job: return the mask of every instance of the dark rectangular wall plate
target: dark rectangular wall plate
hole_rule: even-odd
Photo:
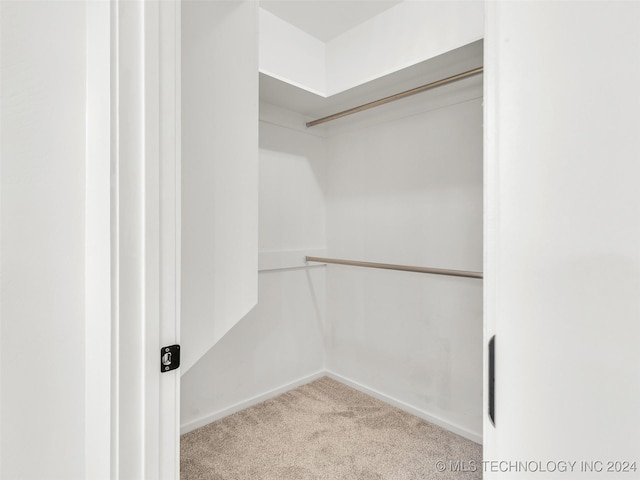
[[[495,428],[495,335],[489,340],[488,349],[488,414],[492,424]]]
[[[160,363],[161,372],[168,372],[177,369],[180,365],[180,345],[176,345],[166,346],[161,348],[160,357]]]

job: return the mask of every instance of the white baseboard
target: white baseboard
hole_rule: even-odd
[[[226,408],[191,421],[181,426],[180,431],[181,435],[206,425],[220,419],[255,405],[279,395],[293,389],[322,377],[328,373],[324,370],[320,370],[312,374],[298,379],[290,383],[274,389],[262,394],[240,402]]]
[[[376,390],[367,387],[333,372],[327,370],[323,374],[333,379],[400,409],[404,411],[466,438],[482,445],[482,434],[472,431],[434,415],[405,403],[392,397],[386,395]]]
[[[343,376],[327,370],[320,370],[312,374],[298,379],[292,382],[259,395],[235,404],[231,406],[196,419],[181,426],[180,431],[181,435],[260,403],[293,389],[327,375],[335,380],[418,417],[482,445],[482,434],[472,431],[396,399]]]

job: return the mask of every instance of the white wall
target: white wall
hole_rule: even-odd
[[[326,48],[323,42],[283,20],[265,9],[259,8],[259,68],[261,72],[319,95],[324,95],[326,91]]]
[[[299,250],[304,251],[322,249],[326,248],[326,215],[325,200],[326,178],[326,148],[325,139],[310,132],[298,131],[272,123],[271,119],[263,114],[263,119],[260,123],[260,197],[259,248],[263,258],[273,254]],[[262,104],[260,109],[264,111],[271,106]]]
[[[326,72],[327,78],[326,95],[332,95],[407,67],[483,38],[484,30],[483,1],[429,1],[405,1],[400,3],[328,42],[326,46]]]
[[[258,181],[258,68],[257,3],[252,1],[184,1],[182,5],[182,300],[182,374],[187,370],[257,303]]]
[[[485,458],[489,460],[595,461],[624,461],[640,463],[640,348],[640,191],[637,184],[640,177],[640,2],[496,2],[488,5],[486,62],[487,140],[487,290],[486,303],[487,335],[496,334],[496,429],[485,420]],[[579,466],[557,478],[630,478],[638,473],[583,473]],[[540,473],[487,472],[485,478],[538,478]]]
[[[259,241],[262,271],[259,276],[259,298],[257,306],[220,340],[182,379],[181,420],[183,432],[193,429],[265,398],[271,392],[280,390],[316,374],[324,368],[325,268],[321,267],[306,269],[278,270],[302,265],[305,253],[324,248],[326,244],[325,231],[326,148],[323,138],[274,124],[274,116],[260,113],[266,117],[260,124],[260,210]],[[268,105],[262,105],[261,112],[274,110]],[[297,117],[289,111],[288,117]]]
[[[259,275],[259,301],[257,306],[246,316],[188,372],[181,379],[181,424],[183,433],[203,425],[270,397],[269,392],[294,385],[301,379],[305,384],[308,378],[322,370],[323,360],[324,269],[318,268],[307,271],[303,270],[264,272]]]
[[[2,55],[1,82],[2,109],[1,116],[1,228],[2,236],[1,265],[1,355],[0,476],[4,479],[84,479],[85,423],[85,306],[84,302],[85,212],[85,90],[86,74],[85,5],[80,2],[2,2],[0,6]]]
[[[427,94],[389,107],[397,112],[409,107],[412,115],[389,119],[384,117],[375,125],[370,118],[364,127],[328,138],[328,257],[476,271],[482,271],[482,100],[476,96],[449,106],[432,109],[433,101]],[[482,280],[336,266],[327,268],[327,367],[332,372],[411,407],[424,416],[478,441],[482,434]],[[423,105],[423,111],[416,114],[417,105]]]
[[[325,43],[284,21],[270,12],[260,9],[260,48],[259,67],[261,72],[322,96],[331,96],[367,82],[426,60],[481,39],[484,31],[483,1],[404,1],[386,10]]]

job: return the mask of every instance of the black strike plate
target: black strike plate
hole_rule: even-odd
[[[495,428],[495,335],[491,337],[488,346],[488,353],[489,357],[488,362],[488,413],[491,423]]]
[[[171,371],[177,369],[180,365],[180,345],[173,345],[171,346],[166,346],[161,348],[160,356],[161,362],[160,366],[161,368],[161,372],[166,372]]]

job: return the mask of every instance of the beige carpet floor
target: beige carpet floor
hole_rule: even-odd
[[[455,471],[456,461],[460,469],[471,470],[472,461],[481,466],[482,446],[355,390],[327,377],[324,377],[184,435],[181,439],[181,480],[237,480],[252,479],[285,480],[392,480],[419,479],[448,480],[454,479],[469,480],[482,479],[481,467],[474,472]]]

